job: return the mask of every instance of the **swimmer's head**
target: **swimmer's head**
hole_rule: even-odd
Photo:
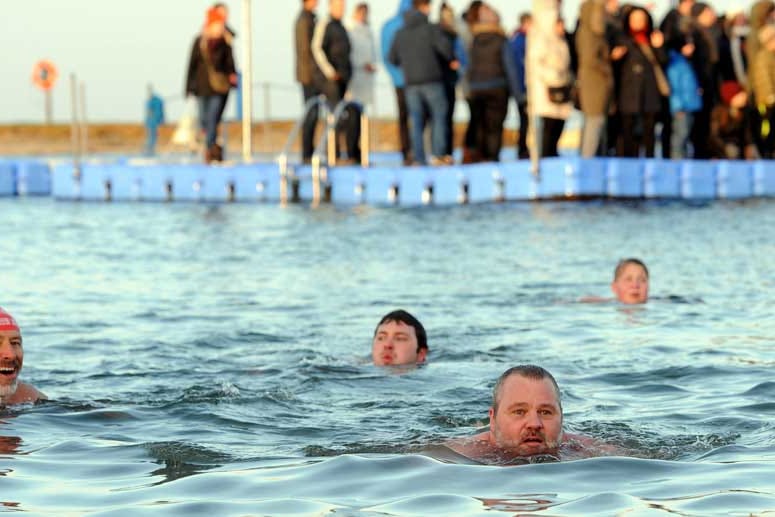
[[[375,330],[372,345],[372,357],[375,365],[379,366],[423,363],[428,353],[427,336],[424,327],[413,315],[403,310],[397,310],[389,313],[381,319]]]
[[[23,353],[21,331],[13,316],[0,307],[0,401],[4,398],[12,395],[16,392],[18,385],[18,377],[23,365]]]
[[[523,456],[531,456],[539,454],[556,454],[562,439],[563,414],[558,384],[552,375],[542,367],[533,365],[521,365],[509,369],[502,374],[494,386],[492,406],[489,411],[490,422],[489,443],[512,454]]]
[[[649,273],[645,264],[640,260],[636,258],[629,258],[620,260],[617,265],[614,274],[614,279],[611,285],[611,290],[619,301],[626,304],[639,304],[646,303],[648,299],[649,289]]]

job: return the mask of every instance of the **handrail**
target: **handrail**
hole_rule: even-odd
[[[361,152],[361,167],[369,167],[369,121],[362,104],[352,100],[342,100],[335,108],[333,112],[328,114],[326,131],[316,147],[312,157],[312,206],[317,206],[320,201],[322,171],[321,166],[323,147],[327,148],[327,158],[326,163],[328,167],[336,165],[337,154],[336,149],[336,127],[344,111],[351,106],[357,107],[361,114],[360,122],[361,126],[360,140]]]
[[[319,95],[309,99],[305,104],[302,116],[297,120],[292,129],[280,154],[278,155],[277,160],[279,166],[281,179],[280,186],[280,200],[283,205],[287,202],[288,180],[288,156],[291,147],[296,140],[300,131],[304,124],[308,115],[312,109],[318,109],[322,106],[328,116],[328,109],[325,96]]]

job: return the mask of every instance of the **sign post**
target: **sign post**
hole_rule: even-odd
[[[35,85],[44,92],[45,123],[50,125],[52,123],[53,115],[52,97],[51,92],[58,78],[58,71],[54,64],[47,60],[40,60],[35,65],[33,69],[32,80]]]

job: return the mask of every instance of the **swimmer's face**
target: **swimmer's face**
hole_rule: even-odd
[[[541,454],[556,454],[562,438],[562,412],[554,385],[549,378],[537,380],[515,374],[507,378],[501,386],[497,408],[490,408],[490,442],[506,452],[520,456],[531,456]]]
[[[16,330],[4,330],[0,332],[0,397],[11,396],[16,390],[18,381],[18,377],[23,365],[23,351],[21,334]]]
[[[373,339],[372,350],[373,363],[378,366],[414,364],[424,362],[427,352],[425,348],[418,351],[418,341],[414,327],[400,321],[388,321],[378,327]]]
[[[639,304],[646,303],[648,299],[649,285],[649,280],[646,271],[638,264],[631,263],[625,265],[620,272],[619,276],[612,282],[611,287],[612,291],[621,303],[630,304]]]

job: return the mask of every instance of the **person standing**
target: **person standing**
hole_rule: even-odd
[[[353,11],[352,22],[348,28],[348,32],[352,47],[351,56],[353,75],[349,85],[349,97],[365,106],[374,106],[374,86],[376,69],[376,51],[374,37],[369,22],[369,7],[367,3],[363,2],[357,5]]]
[[[604,0],[585,0],[580,9],[579,24],[575,37],[579,65],[578,76],[578,88],[580,105],[584,118],[581,141],[581,156],[586,158],[597,156],[613,92],[614,84],[609,46],[606,37],[606,14]]]
[[[570,50],[567,43],[564,26],[559,15],[559,0],[534,0],[534,16],[526,54],[528,103],[531,114],[541,125],[534,130],[536,136],[535,157],[549,157],[558,156],[558,143],[566,121],[573,109],[570,91],[572,82]]]
[[[348,84],[352,78],[351,47],[350,39],[342,22],[345,11],[345,0],[329,0],[329,14],[327,18],[316,25],[312,40],[312,52],[315,64],[313,79],[317,87],[326,98],[330,110],[334,110],[339,103],[344,99]],[[341,132],[345,134],[348,159],[356,162],[360,162],[360,148],[359,144],[360,126],[360,119],[358,110],[351,106],[343,112],[337,128],[337,133]]]
[[[527,145],[527,136],[529,129],[529,122],[527,102],[527,92],[525,80],[525,62],[527,43],[527,37],[532,21],[532,15],[529,13],[522,13],[519,18],[519,25],[517,29],[511,37],[509,42],[517,73],[517,90],[514,95],[517,107],[519,119],[519,132],[517,144],[517,159],[525,159],[529,158],[529,151]]]
[[[415,162],[422,165],[426,164],[426,158],[423,137],[426,113],[430,114],[432,124],[431,131],[432,151],[431,164],[452,163],[452,157],[444,154],[446,134],[447,101],[443,84],[444,67],[458,67],[458,62],[454,60],[452,47],[437,25],[431,25],[428,20],[430,9],[430,0],[413,0],[413,9],[405,16],[405,24],[396,35],[389,54],[390,62],[402,68],[406,82],[406,97],[412,124],[411,137]]]
[[[447,115],[446,119],[447,133],[447,138],[445,142],[444,154],[450,156],[453,154],[454,146],[454,116],[456,100],[456,93],[460,70],[456,70],[449,67],[443,67],[443,81],[447,102]],[[457,30],[454,11],[450,5],[445,2],[440,5],[439,16],[439,26],[443,34],[449,41],[452,47],[455,58],[461,65],[461,69],[465,67],[467,63],[467,57],[463,42],[458,35]]]
[[[186,95],[193,95],[197,97],[199,108],[199,116],[201,128],[205,134],[205,163],[223,160],[223,148],[217,143],[218,131],[224,106],[229,90],[237,84],[237,79],[232,50],[226,39],[225,20],[222,10],[212,8],[207,11],[206,22],[201,34],[195,38],[190,55],[186,84]]]
[[[502,145],[503,126],[508,110],[509,93],[516,94],[518,81],[516,68],[508,41],[500,24],[500,16],[490,5],[485,3],[480,7],[478,23],[473,26],[473,40],[470,51],[470,65],[468,71],[468,76],[473,108],[478,114],[479,126],[475,132],[477,139],[476,151],[482,161],[498,162]]]
[[[403,26],[405,13],[411,9],[412,0],[399,0],[399,6],[397,14],[384,23],[381,33],[381,49],[383,62],[394,86],[398,113],[398,123],[400,147],[404,166],[412,163],[413,159],[409,134],[408,112],[405,93],[405,79],[401,68],[389,62],[389,53],[396,34]]]
[[[317,8],[318,0],[302,0],[302,8],[295,22],[296,80],[301,85],[303,101],[305,106],[310,99],[314,98],[320,93],[313,82],[314,59],[312,54],[311,43],[316,23],[315,9]],[[314,136],[318,118],[318,107],[307,111],[302,127],[302,160],[305,164],[310,162],[314,149]]]
[[[152,85],[148,84],[148,97],[145,106],[145,115],[144,122],[146,133],[145,155],[150,157],[155,155],[156,146],[158,138],[158,127],[165,122],[164,107],[164,101],[154,91]]]

